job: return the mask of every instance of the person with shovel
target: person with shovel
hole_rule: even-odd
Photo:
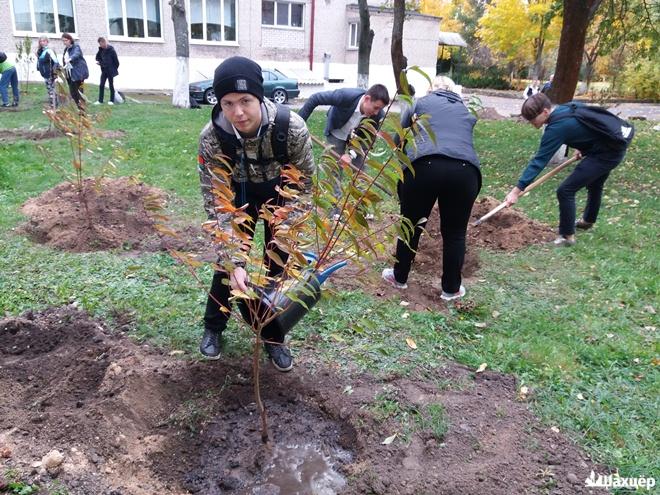
[[[401,215],[410,221],[415,228],[409,242],[399,239],[396,246],[396,261],[393,268],[385,268],[382,273],[382,278],[396,289],[406,289],[408,277],[424,227],[434,205],[438,204],[441,222],[440,229],[443,242],[443,271],[441,279],[441,299],[451,301],[464,296],[466,292],[461,274],[465,253],[467,227],[472,207],[481,187],[480,162],[473,146],[473,129],[477,120],[468,110],[457,93],[453,82],[449,77],[437,76],[428,94],[418,100],[402,114],[401,125],[405,128],[411,126],[413,114],[428,117],[414,137],[415,145],[405,146],[405,152],[411,161],[413,170],[406,168],[398,188]],[[424,127],[429,128],[438,139],[431,139]]]
[[[212,179],[212,168],[220,168],[231,172],[231,188],[235,195],[234,202],[236,207],[245,207],[251,218],[251,225],[245,227],[247,232],[252,232],[259,216],[261,206],[266,202],[280,206],[287,201],[278,191],[284,185],[281,173],[285,165],[290,164],[310,179],[315,169],[310,134],[303,119],[283,106],[279,106],[264,98],[263,80],[261,66],[246,57],[234,56],[225,60],[215,70],[213,85],[217,102],[212,111],[210,122],[205,126],[200,135],[198,160],[201,185],[205,209],[209,217],[224,228],[230,229],[231,216],[216,213]],[[221,351],[220,338],[229,321],[230,288],[247,291],[248,276],[243,262],[234,259],[229,264],[234,268],[226,271],[227,262],[221,253],[217,264],[220,268],[214,273],[204,316],[204,332],[200,345],[200,353],[208,359],[218,359]],[[265,349],[276,369],[289,372],[293,366],[292,354],[284,344],[284,336],[269,328],[262,333]],[[274,251],[285,261],[287,256],[271,243],[272,233],[268,223],[264,220],[264,247]],[[282,271],[281,265],[267,263],[270,277],[277,277]]]
[[[551,102],[545,94],[539,93],[527,99],[522,105],[521,114],[531,124],[538,129],[546,125],[538,150],[521,175],[516,186],[506,196],[505,202],[508,206],[515,204],[526,188],[543,169],[562,144],[576,149],[576,158],[582,159],[571,174],[561,183],[556,192],[559,205],[559,235],[552,243],[556,246],[571,246],[575,244],[575,228],[585,230],[591,228],[598,218],[605,183],[611,171],[621,163],[625,156],[627,145],[634,134],[632,126],[626,127],[627,123],[603,109],[594,109],[578,103],[560,105],[553,109]],[[587,201],[582,218],[576,221],[576,211],[575,198],[577,191],[583,188],[587,188]],[[614,129],[608,130],[607,122],[614,122],[609,127]],[[617,139],[616,132],[620,134]]]

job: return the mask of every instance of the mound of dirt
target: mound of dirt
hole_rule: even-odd
[[[506,120],[506,117],[498,113],[494,107],[485,107],[477,111],[477,117],[482,120]]]
[[[175,359],[128,340],[75,308],[65,307],[0,320],[0,466],[18,471],[22,479],[47,487],[55,476],[70,495],[158,495],[244,493],[369,494],[490,494],[495,495],[588,493],[583,482],[592,469],[603,472],[561,434],[539,424],[523,402],[516,400],[516,383],[512,377],[489,371],[478,374],[450,362],[439,368],[435,377],[378,377],[327,368],[313,356],[313,343],[304,343],[294,371],[284,375],[265,365],[262,371],[262,396],[268,411],[272,442],[262,446],[253,397],[249,355],[237,361],[195,362]],[[382,397],[414,415],[432,405],[443,410],[445,434],[424,423],[413,431],[404,431],[396,418],[383,413]],[[332,471],[345,481],[332,485],[310,472],[330,458]],[[64,462],[55,470],[45,471],[38,461],[53,448],[64,454]],[[283,451],[298,461],[277,464]],[[384,438],[399,433],[392,443],[383,444]],[[318,452],[315,465],[309,455]]]
[[[408,288],[404,291],[398,290],[381,280],[379,270],[374,268],[365,271],[350,267],[342,270],[332,277],[332,283],[337,287],[350,290],[358,289],[379,297],[392,298],[399,298],[409,303],[412,310],[438,309],[446,304],[440,299],[442,267],[442,238],[440,234],[439,213],[436,206],[429,217],[425,233],[422,237],[412,270],[409,275]],[[468,227],[465,259],[463,267],[463,278],[469,280],[475,277],[480,265],[477,247],[500,251],[515,251],[525,247],[550,241],[554,237],[552,229],[548,226],[528,218],[521,212],[515,209],[505,209],[487,221],[474,228],[471,224],[498,205],[498,201],[491,197],[485,197],[475,202]],[[378,263],[387,262],[384,258]]]
[[[28,140],[37,141],[65,137],[65,134],[61,131],[55,128],[51,128],[49,129],[0,129],[0,142],[11,142],[21,140]],[[116,139],[124,136],[126,132],[119,130],[103,130],[96,133],[101,137],[109,139]]]
[[[162,199],[167,195],[161,190],[127,178],[110,179],[106,178],[99,181],[85,178],[81,192],[73,183],[63,183],[26,202],[21,210],[30,220],[19,229],[36,242],[63,250],[75,252],[86,252],[120,248],[129,251],[157,251],[169,248],[186,251],[191,250],[203,251],[209,248],[200,228],[185,227],[180,238],[159,235],[152,219],[145,208],[145,201],[153,197]]]
[[[515,208],[506,208],[475,228],[470,224],[468,231],[468,245],[472,245],[496,250],[509,251],[515,251],[528,246],[548,242],[556,236],[552,228],[547,225],[531,219]],[[500,204],[498,200],[491,197],[485,197],[475,202],[472,212],[470,222],[474,222]]]

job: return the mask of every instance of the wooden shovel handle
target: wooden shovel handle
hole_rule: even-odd
[[[527,186],[523,192],[519,197],[525,196],[532,190],[554,176],[574,162],[578,160],[578,156],[573,156],[573,157],[565,161],[556,167],[555,168]],[[506,200],[491,210],[472,224],[474,227],[479,225],[503,209],[507,206]]]

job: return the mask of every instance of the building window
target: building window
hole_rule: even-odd
[[[14,22],[16,31],[19,32],[60,34],[65,32],[72,33],[76,32],[75,16],[73,4],[73,0],[12,0]]]
[[[349,23],[349,31],[348,48],[355,49],[359,48],[359,23]]]
[[[112,36],[132,38],[161,38],[161,9],[160,0],[107,0],[107,4],[109,33]]]
[[[199,40],[217,42],[233,42],[237,41],[236,25],[236,0],[190,0],[190,34],[191,40]]]
[[[300,3],[294,3],[266,0],[262,0],[262,25],[302,28],[303,24],[304,5]]]

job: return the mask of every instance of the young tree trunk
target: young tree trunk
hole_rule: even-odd
[[[375,32],[370,27],[370,17],[368,7],[367,0],[358,0],[360,19],[359,49],[358,54],[358,65],[357,86],[366,90],[369,86],[369,67],[370,55]]]
[[[176,51],[176,67],[175,82],[172,102],[175,107],[186,108],[190,108],[190,99],[188,86],[189,72],[189,53],[188,30],[185,7],[185,0],[170,0],[170,4],[172,9],[172,19],[174,28]]]
[[[535,42],[535,63],[534,65],[532,79],[540,79],[542,70],[543,60],[543,52],[545,41],[545,33],[546,29],[543,25],[540,29],[539,35]]]
[[[403,54],[402,44],[403,32],[403,27],[405,15],[405,0],[394,0],[393,12],[393,20],[391,48],[392,65],[398,93],[402,93],[402,89],[400,83],[400,75],[407,65],[407,61]]]
[[[587,28],[602,0],[564,0],[563,22],[555,72],[549,97],[554,103],[564,103],[572,100],[576,89],[584,50]]]

